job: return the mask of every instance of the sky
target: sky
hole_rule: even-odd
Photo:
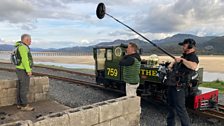
[[[199,36],[224,36],[224,0],[0,0],[0,44],[13,44],[20,39],[21,34],[27,33],[32,36],[32,43],[31,47],[42,48],[56,48],[93,45],[100,42],[112,41],[118,39],[126,39],[141,38],[128,29],[111,18],[107,16],[100,20],[96,16],[96,8],[99,2],[103,2],[106,6],[106,12],[115,17],[124,23],[130,26],[151,40],[156,40],[166,38],[178,33],[192,34]]]

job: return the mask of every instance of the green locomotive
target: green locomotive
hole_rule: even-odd
[[[93,51],[95,63],[95,68],[96,80],[97,84],[102,84],[108,87],[116,88],[120,90],[125,90],[125,83],[123,80],[122,68],[123,67],[119,66],[119,62],[125,54],[126,49],[128,45],[121,44],[120,45],[114,46],[102,46],[93,48]],[[140,85],[137,91],[138,95],[144,96],[142,95],[153,96],[153,98],[155,98],[163,101],[166,100],[166,92],[167,86],[161,82],[161,79],[159,79],[159,65],[156,65],[156,63],[151,63],[154,61],[150,60],[145,60],[143,59],[141,63],[141,67],[139,75],[141,79],[140,81]],[[199,70],[199,83],[202,83],[202,76],[203,70],[201,67]],[[139,50],[140,55],[141,54],[141,50]],[[159,64],[162,65],[164,64]]]

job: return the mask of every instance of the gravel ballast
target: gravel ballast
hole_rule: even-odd
[[[109,92],[84,86],[79,86],[66,82],[51,80],[50,81],[50,88],[49,90],[50,94],[50,98],[60,102],[61,103],[70,107],[77,107],[91,104],[115,98],[120,97],[119,95],[113,94],[113,92]]]
[[[141,126],[166,126],[166,119],[168,112],[167,106],[162,104],[156,103],[152,103],[154,104],[144,101],[142,101],[141,107],[142,105],[141,122]],[[213,119],[207,119],[198,117],[198,115],[189,114],[190,119],[191,123],[191,126],[222,126],[224,125],[223,121],[222,123],[217,120]],[[176,115],[176,126],[181,126],[181,124],[179,119]]]

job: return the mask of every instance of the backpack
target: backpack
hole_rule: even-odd
[[[13,50],[10,57],[11,63],[14,65],[20,65],[21,63],[21,57],[18,49],[19,47],[18,45],[17,48],[16,46],[14,50],[13,48]]]

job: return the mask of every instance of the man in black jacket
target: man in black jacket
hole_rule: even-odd
[[[139,54],[137,52],[138,48],[136,44],[134,43],[129,43],[128,46],[127,50],[126,48],[127,54],[121,60],[119,64],[123,69],[123,79],[126,83],[126,95],[129,96],[137,96],[136,92],[137,88],[139,85],[140,80],[139,75],[141,63],[141,59]]]
[[[181,58],[175,58],[175,62],[171,64],[169,67],[173,67],[173,64],[175,63],[180,67],[177,67],[177,69],[178,75],[182,75],[185,77],[181,77],[177,80],[176,84],[173,84],[176,86],[169,86],[168,89],[168,95],[169,113],[167,119],[167,125],[170,126],[175,126],[175,110],[180,119],[181,123],[182,126],[190,126],[190,122],[188,114],[186,110],[185,101],[186,88],[188,88],[188,86],[189,80],[186,79],[191,73],[197,69],[199,61],[197,56],[195,53],[196,49],[195,51],[196,42],[192,39],[186,39],[181,43],[178,44],[182,46],[183,46],[183,56],[182,54]]]

